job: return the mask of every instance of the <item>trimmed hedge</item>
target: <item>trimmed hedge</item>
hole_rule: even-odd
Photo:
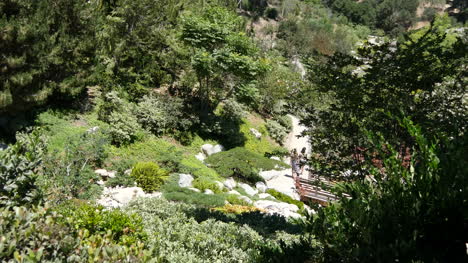
[[[168,172],[160,168],[156,163],[150,162],[141,162],[136,164],[132,170],[131,175],[136,181],[138,186],[142,188],[146,192],[153,192],[158,190],[163,185],[165,181],[168,177]]]

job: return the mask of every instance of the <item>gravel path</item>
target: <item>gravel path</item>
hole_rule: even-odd
[[[267,186],[292,197],[295,199],[299,200],[299,196],[296,191],[292,177],[292,169],[282,170],[281,173],[282,175],[275,178],[267,182]],[[295,117],[290,115],[292,119],[293,123],[293,128],[291,132],[288,136],[285,141],[285,147],[289,150],[296,148],[298,152],[304,147],[306,147],[308,155],[310,152],[310,147],[308,141],[308,137],[296,137],[299,135],[307,128],[299,124],[299,119]],[[307,178],[305,171],[301,177]],[[287,158],[287,161],[289,165],[289,158]]]

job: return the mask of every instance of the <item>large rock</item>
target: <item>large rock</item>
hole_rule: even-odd
[[[257,130],[253,128],[250,128],[250,132],[258,139],[261,139],[262,134]]]
[[[270,170],[268,171],[262,171],[258,174],[266,181],[268,181],[278,177],[282,175],[282,171],[274,170]]]
[[[207,156],[209,156],[216,153],[223,151],[224,151],[224,147],[222,145],[218,145],[220,144],[214,146],[210,144],[203,144],[201,148],[202,152]]]
[[[237,195],[242,195],[237,191],[235,190],[231,190],[227,193]]]
[[[237,186],[237,184],[233,178],[231,177],[229,178],[227,178],[224,182],[224,186],[230,190],[231,190]]]
[[[239,183],[239,187],[241,187],[248,195],[253,196],[257,194],[258,192],[258,190],[252,188],[251,186],[244,183]]]
[[[283,202],[278,202],[267,200],[261,200],[254,202],[254,206],[258,208],[266,210],[269,214],[277,214],[286,217],[291,217],[296,218],[301,217],[297,212],[299,209],[296,205],[290,204]]]
[[[102,177],[107,179],[108,178],[113,178],[115,177],[117,172],[115,171],[108,171],[105,169],[98,169],[94,171],[94,172]]]
[[[224,184],[222,182],[218,181],[214,181],[217,185],[219,190],[223,190],[224,188]]]
[[[205,158],[206,160],[206,155],[203,153],[202,152],[198,153],[196,156],[195,154],[195,158],[202,162],[204,162]]]
[[[261,193],[257,196],[259,196],[259,198],[264,199],[271,198],[275,199],[273,196],[267,193]]]
[[[215,193],[213,191],[209,189],[205,189],[204,194],[212,195]]]
[[[192,181],[195,179],[189,174],[179,174],[179,179],[178,183],[180,187],[188,187],[186,188],[192,187]]]
[[[265,183],[261,182],[257,182],[256,185],[255,184],[257,190],[261,193],[265,193],[267,189],[267,185],[266,187]]]
[[[126,205],[132,200],[139,197],[155,197],[159,198],[162,194],[158,192],[150,193],[146,193],[139,187],[123,187],[109,188],[105,187],[101,196],[97,201],[97,203],[102,205],[106,207],[113,207],[111,208],[121,207]]]

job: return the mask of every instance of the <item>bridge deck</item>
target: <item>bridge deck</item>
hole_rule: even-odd
[[[331,192],[325,190],[320,186],[324,186],[327,188],[331,188],[335,183],[324,178],[318,177],[314,180],[297,177],[296,176],[295,181],[296,188],[299,194],[302,201],[310,201],[318,203],[322,205],[328,205],[328,203],[339,200],[339,198]]]

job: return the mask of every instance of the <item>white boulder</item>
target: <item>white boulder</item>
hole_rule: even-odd
[[[253,128],[250,128],[250,132],[258,139],[261,139],[262,134],[257,130]]]
[[[265,193],[267,189],[267,185],[266,187],[265,183],[261,182],[257,182],[256,185],[255,184],[257,190],[261,193]]]
[[[237,184],[233,178],[231,177],[229,178],[227,178],[224,182],[224,186],[230,190],[231,190],[237,186]]]
[[[274,170],[270,170],[268,171],[262,171],[258,174],[266,181],[268,181],[278,177],[282,175],[282,171]]]
[[[242,195],[237,191],[235,190],[231,190],[227,193],[237,195]]]
[[[271,156],[270,159],[274,160],[281,161],[281,158],[276,156]]]
[[[205,189],[204,194],[206,194],[211,195],[215,193],[213,191],[209,189]]]
[[[117,172],[115,171],[108,171],[105,169],[98,169],[94,171],[94,172],[104,178],[113,178],[115,177]]]
[[[222,145],[218,145],[220,144],[214,146],[210,144],[203,144],[201,148],[202,152],[207,156],[209,156],[216,153],[223,151],[224,151],[224,147]]]
[[[201,191],[200,190],[196,188],[190,187],[191,188],[187,188],[193,191],[198,192],[200,193]]]
[[[296,205],[290,204],[283,202],[278,202],[267,200],[261,200],[254,202],[254,206],[258,208],[266,210],[269,214],[277,214],[286,217],[291,217],[296,218],[301,217],[297,212],[299,209]]]
[[[191,187],[192,185],[192,181],[195,179],[189,174],[179,174],[179,178],[178,185],[181,187]]]
[[[259,196],[259,198],[264,199],[271,198],[275,199],[273,196],[267,193],[261,193],[257,196]]]
[[[195,154],[195,158],[202,162],[204,162],[205,158],[206,160],[206,155],[203,153],[202,152],[198,153],[196,156]]]
[[[224,184],[223,183],[219,181],[215,181],[215,182],[217,185],[219,190],[223,190],[224,186]]]
[[[248,195],[253,196],[257,194],[258,192],[258,190],[252,188],[251,186],[244,183],[239,183],[239,187],[241,187]]]
[[[123,187],[109,188],[105,187],[101,196],[97,201],[97,203],[102,205],[106,207],[111,207],[113,208],[125,206],[127,204],[132,200],[139,197],[157,197],[159,198],[162,194],[158,192],[150,193],[146,193],[139,187]]]
[[[94,133],[98,131],[99,129],[99,127],[97,126],[90,128],[87,130],[87,133]]]

